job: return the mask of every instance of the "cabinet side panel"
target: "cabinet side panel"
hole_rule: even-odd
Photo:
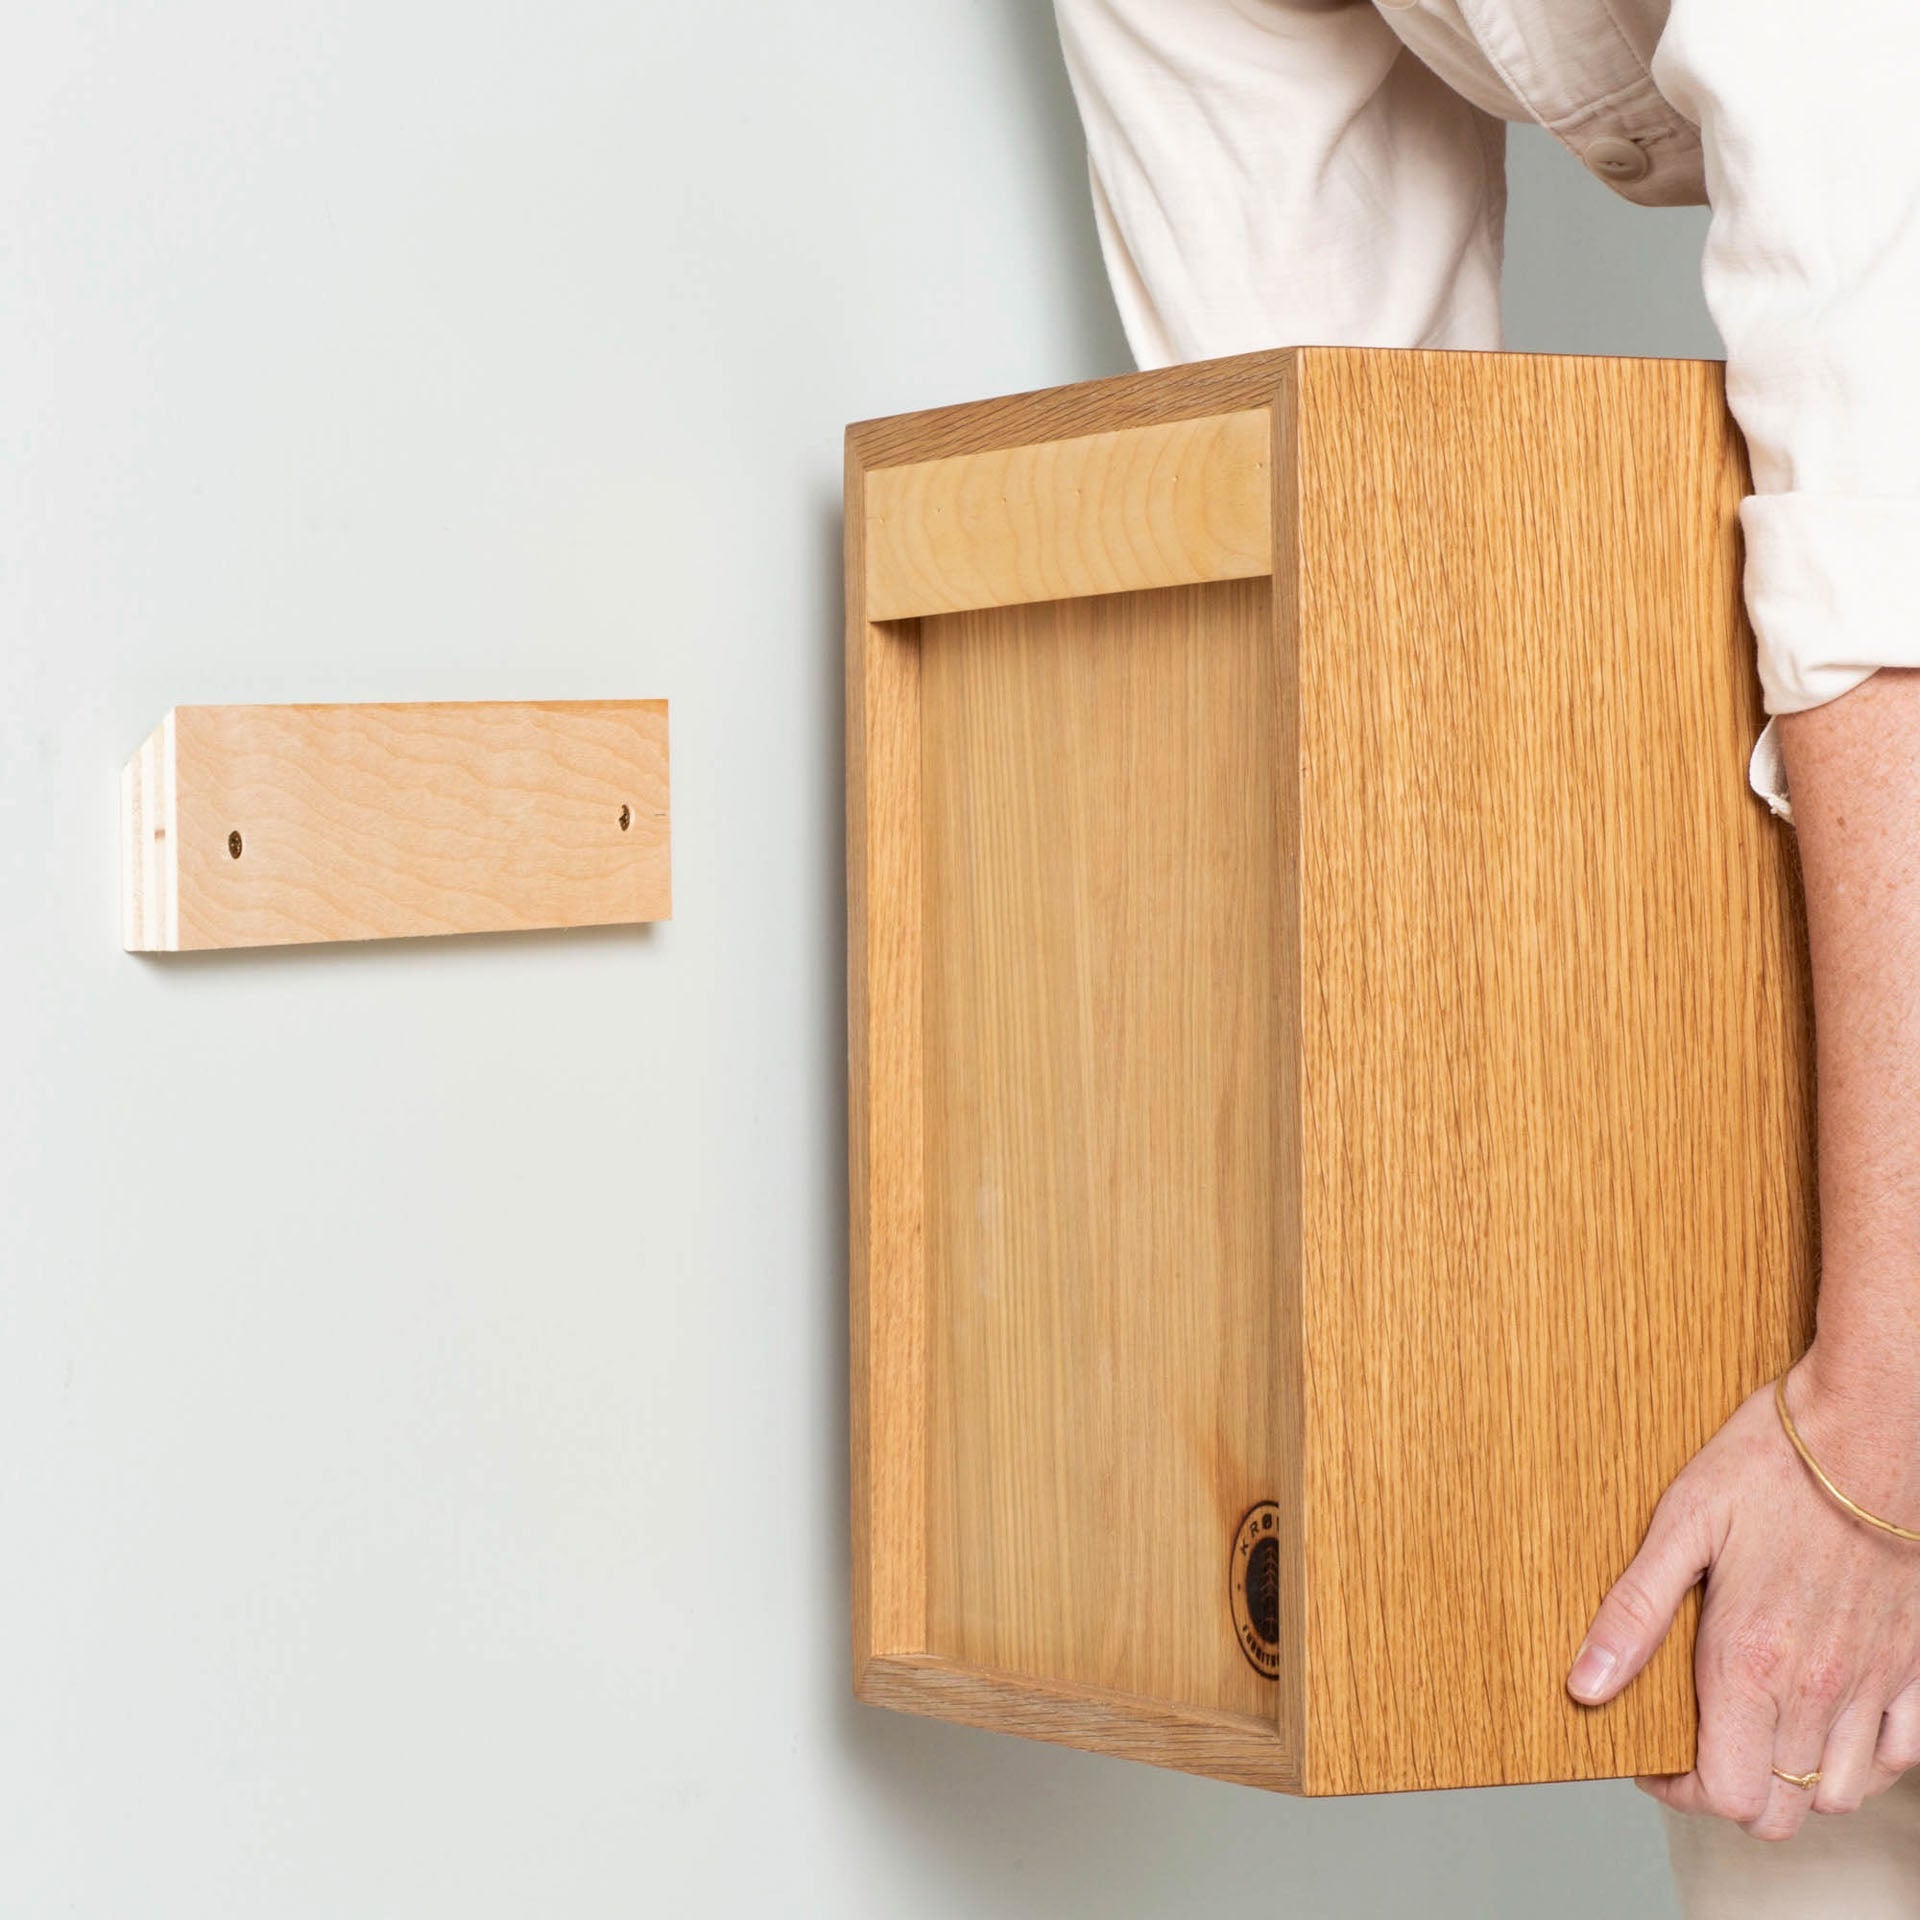
[[[1297,358],[1290,358],[1277,379],[1272,406],[1272,535],[1274,562],[1269,613],[1273,654],[1273,797],[1275,814],[1274,981],[1277,1032],[1273,1058],[1277,1161],[1274,1186],[1276,1242],[1273,1403],[1279,1458],[1287,1464],[1289,1496],[1281,1505],[1281,1649],[1276,1716],[1282,1739],[1297,1758],[1303,1780],[1311,1766],[1305,1685],[1309,1652],[1306,1558],[1311,1530],[1303,1465],[1303,1423],[1301,1039],[1303,1008],[1300,860],[1299,564]]]
[[[1241,1518],[1260,1501],[1287,1503],[1274,1387],[1279,1153],[1276,824],[1271,588],[1261,579],[964,613],[921,621],[929,1393],[929,1651],[965,1666],[1274,1722],[1277,1690],[1238,1644],[1229,1575]]]
[[[1692,1608],[1647,1672],[1604,1711],[1576,1707],[1562,1683],[1593,1607],[1633,1554],[1661,1489],[1742,1398],[1784,1367],[1810,1330],[1814,1219],[1811,1056],[1804,927],[1791,834],[1747,791],[1746,758],[1763,719],[1740,589],[1737,507],[1746,473],[1713,363],[1332,350],[1302,355],[1300,508],[1304,1139],[1310,1791],[1352,1791],[1684,1770],[1693,1763]]]
[[[847,757],[849,1288],[852,1647],[856,1688],[873,1657],[921,1653],[926,1649],[925,1308],[922,1147],[919,651],[914,623],[880,624],[867,620],[864,601],[864,477],[850,447],[847,472],[846,753]]]

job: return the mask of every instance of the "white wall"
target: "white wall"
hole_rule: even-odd
[[[1042,0],[844,0],[818,5],[181,3],[164,7],[32,5],[12,10],[0,96],[0,1916],[116,1920],[649,1915],[1651,1915],[1669,1910],[1652,1809],[1624,1786],[1309,1805],[855,1707],[845,1681],[843,978],[838,523],[841,428],[850,419],[1122,369],[1089,231],[1077,132]],[[114,832],[117,766],[172,702],[667,695],[673,704],[676,920],[655,932],[431,942],[141,962],[118,952]],[[1690,281],[1699,220],[1619,207],[1541,141],[1516,143],[1514,345],[1713,351]]]

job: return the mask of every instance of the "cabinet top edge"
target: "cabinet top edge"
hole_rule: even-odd
[[[1269,404],[1307,363],[1342,360],[1487,361],[1520,370],[1527,363],[1600,363],[1622,369],[1724,368],[1724,361],[1693,356],[1571,354],[1485,349],[1302,344],[1173,365],[850,422],[844,433],[849,466],[865,470],[995,449],[1030,441],[1068,438]]]
[[[1033,389],[852,422],[845,429],[849,463],[862,469],[906,464],[958,454],[982,452],[1032,441],[1069,438],[1266,405],[1289,378],[1301,348],[1287,347],[1126,373],[1047,388]]]

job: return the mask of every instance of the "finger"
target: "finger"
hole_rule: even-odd
[[[1878,1792],[1891,1785],[1909,1769],[1920,1764],[1920,1680],[1903,1689],[1885,1708],[1880,1725],[1874,1759],[1874,1775],[1869,1791]]]
[[[1780,1710],[1768,1765],[1769,1791],[1765,1807],[1757,1818],[1742,1823],[1753,1837],[1765,1840],[1789,1840],[1812,1810],[1824,1777],[1823,1762],[1833,1731],[1847,1705],[1843,1663],[1837,1656],[1817,1652],[1802,1656]],[[1806,1776],[1821,1775],[1809,1786],[1783,1776]]]
[[[1681,1811],[1703,1811],[1745,1826],[1768,1812],[1775,1783],[1770,1772],[1778,1745],[1778,1708],[1773,1698],[1756,1687],[1731,1681],[1705,1657],[1696,1662],[1700,1715],[1695,1774],[1699,1786],[1694,1790],[1682,1789],[1673,1803]],[[1700,1652],[1709,1655],[1713,1636],[1705,1636]]]
[[[1862,1803],[1871,1789],[1883,1716],[1882,1702],[1874,1698],[1858,1699],[1848,1705],[1832,1725],[1820,1763],[1820,1779],[1812,1800],[1812,1811],[1824,1814],[1850,1813]]]
[[[1597,1705],[1613,1697],[1641,1670],[1666,1635],[1684,1597],[1711,1564],[1713,1547],[1710,1523],[1703,1505],[1679,1492],[1684,1482],[1677,1482],[1660,1501],[1639,1552],[1602,1601],[1569,1674],[1566,1686],[1577,1700]]]
[[[1768,1806],[1772,1784],[1770,1769],[1776,1722],[1774,1703],[1764,1694],[1732,1687],[1702,1664],[1697,1679],[1701,1714],[1695,1770],[1684,1774],[1636,1776],[1635,1786],[1675,1812],[1709,1814],[1743,1823],[1761,1816]]]
[[[1771,1773],[1766,1805],[1758,1818],[1740,1823],[1753,1838],[1767,1841],[1781,1841],[1793,1838],[1812,1809],[1817,1788],[1799,1785]],[[1804,1776],[1818,1768],[1818,1760],[1805,1760],[1804,1752],[1796,1749],[1793,1760],[1781,1758],[1774,1762],[1783,1772]]]
[[[1635,1776],[1634,1783],[1638,1789],[1676,1812],[1710,1812],[1705,1803],[1705,1790],[1696,1770],[1683,1775]]]

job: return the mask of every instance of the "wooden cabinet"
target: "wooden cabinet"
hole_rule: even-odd
[[[1746,786],[1762,712],[1738,571],[1744,457],[1715,362],[1301,347],[859,424],[847,436],[847,665],[854,1675],[862,1699],[1270,1787],[1320,1794],[1680,1771],[1692,1763],[1691,1619],[1616,1704],[1583,1710],[1562,1687],[1589,1613],[1632,1552],[1662,1486],[1743,1396],[1783,1369],[1810,1331],[1814,1219],[1810,1012],[1794,838]]]

